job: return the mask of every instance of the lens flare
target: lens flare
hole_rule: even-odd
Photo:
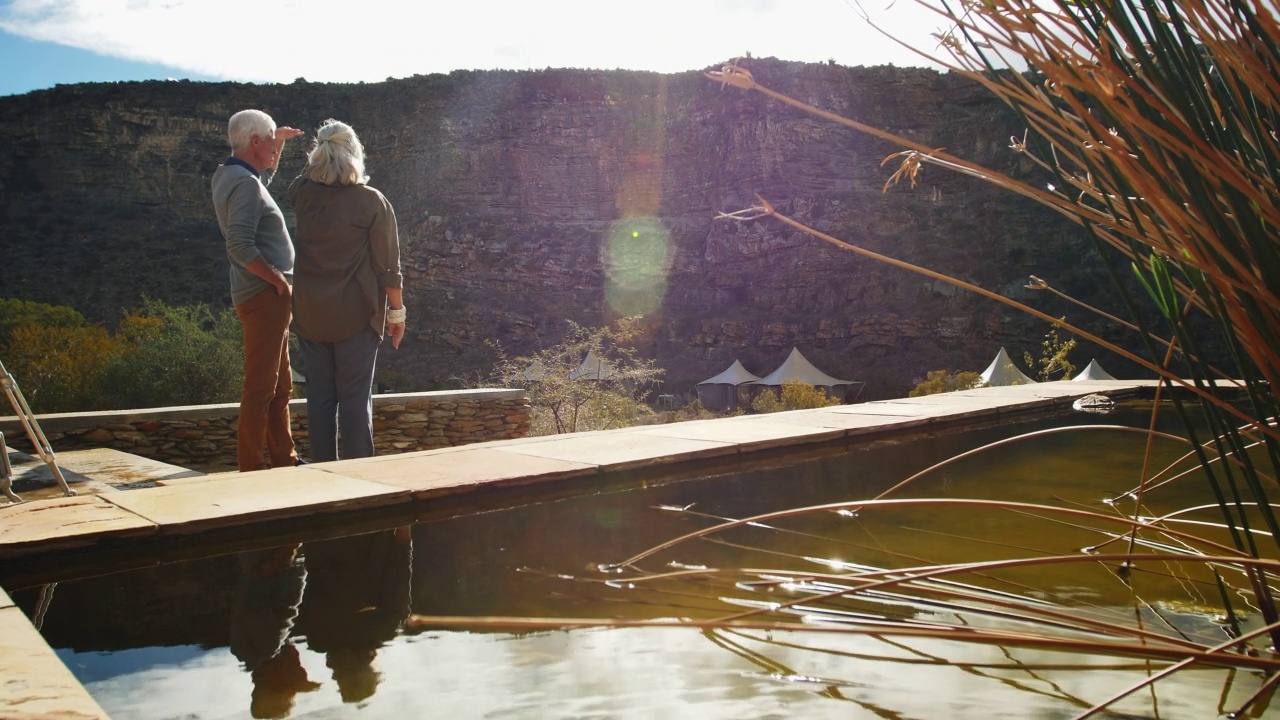
[[[668,150],[666,128],[667,108],[665,79],[658,79],[648,106],[631,107],[624,116],[627,122],[624,145],[619,148],[622,162],[615,186],[616,202],[620,219],[612,223],[602,245],[606,300],[614,311],[624,316],[646,316],[660,310],[667,289],[671,250],[671,234],[658,218],[663,204],[666,154]]]
[[[624,316],[644,316],[657,311],[661,306],[667,287],[667,279],[670,268],[670,234],[657,218],[642,217],[619,220],[612,225],[604,246],[605,296],[612,309]]]

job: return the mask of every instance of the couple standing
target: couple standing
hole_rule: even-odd
[[[387,333],[396,349],[404,337],[405,321],[397,225],[393,207],[380,192],[366,184],[364,148],[351,126],[329,119],[319,127],[303,173],[288,188],[297,223],[296,252],[280,209],[265,187],[274,176],[285,141],[304,133],[291,127],[277,127],[272,117],[259,110],[244,110],[230,117],[227,131],[232,153],[216,170],[212,179],[213,202],[230,261],[231,295],[244,337],[244,378],[237,432],[237,459],[240,472],[300,464],[291,434],[288,404],[292,387],[288,340],[291,318],[299,341],[307,377],[306,394],[312,462],[337,460],[340,429],[342,458],[373,456],[371,387],[378,347]]]

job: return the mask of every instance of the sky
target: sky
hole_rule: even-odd
[[[882,35],[865,22],[855,0],[496,0],[0,0],[0,95],[20,94],[65,83],[157,79],[226,80],[245,82],[370,82],[457,70],[567,68],[677,72],[705,69],[744,55],[847,65],[929,65],[923,58]],[[941,29],[942,22],[918,9],[912,0],[862,0],[866,11],[895,35],[924,50],[937,48],[930,34]]]

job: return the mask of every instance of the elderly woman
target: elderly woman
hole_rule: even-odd
[[[377,350],[385,334],[390,334],[392,347],[397,349],[404,335],[405,323],[397,223],[392,206],[380,192],[366,184],[364,148],[351,126],[331,118],[320,126],[303,173],[290,185],[290,196],[296,217],[296,252],[294,296],[294,329],[299,339],[307,376],[306,395],[311,453],[314,463],[338,459],[338,434],[343,458],[373,456],[371,391]]]

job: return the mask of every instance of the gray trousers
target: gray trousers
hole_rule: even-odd
[[[299,337],[302,358],[305,366],[308,427],[312,462],[324,462],[339,459],[339,435],[342,458],[348,459],[374,456],[371,393],[377,352],[381,340],[371,327],[366,327],[350,338],[335,342],[318,342]]]

